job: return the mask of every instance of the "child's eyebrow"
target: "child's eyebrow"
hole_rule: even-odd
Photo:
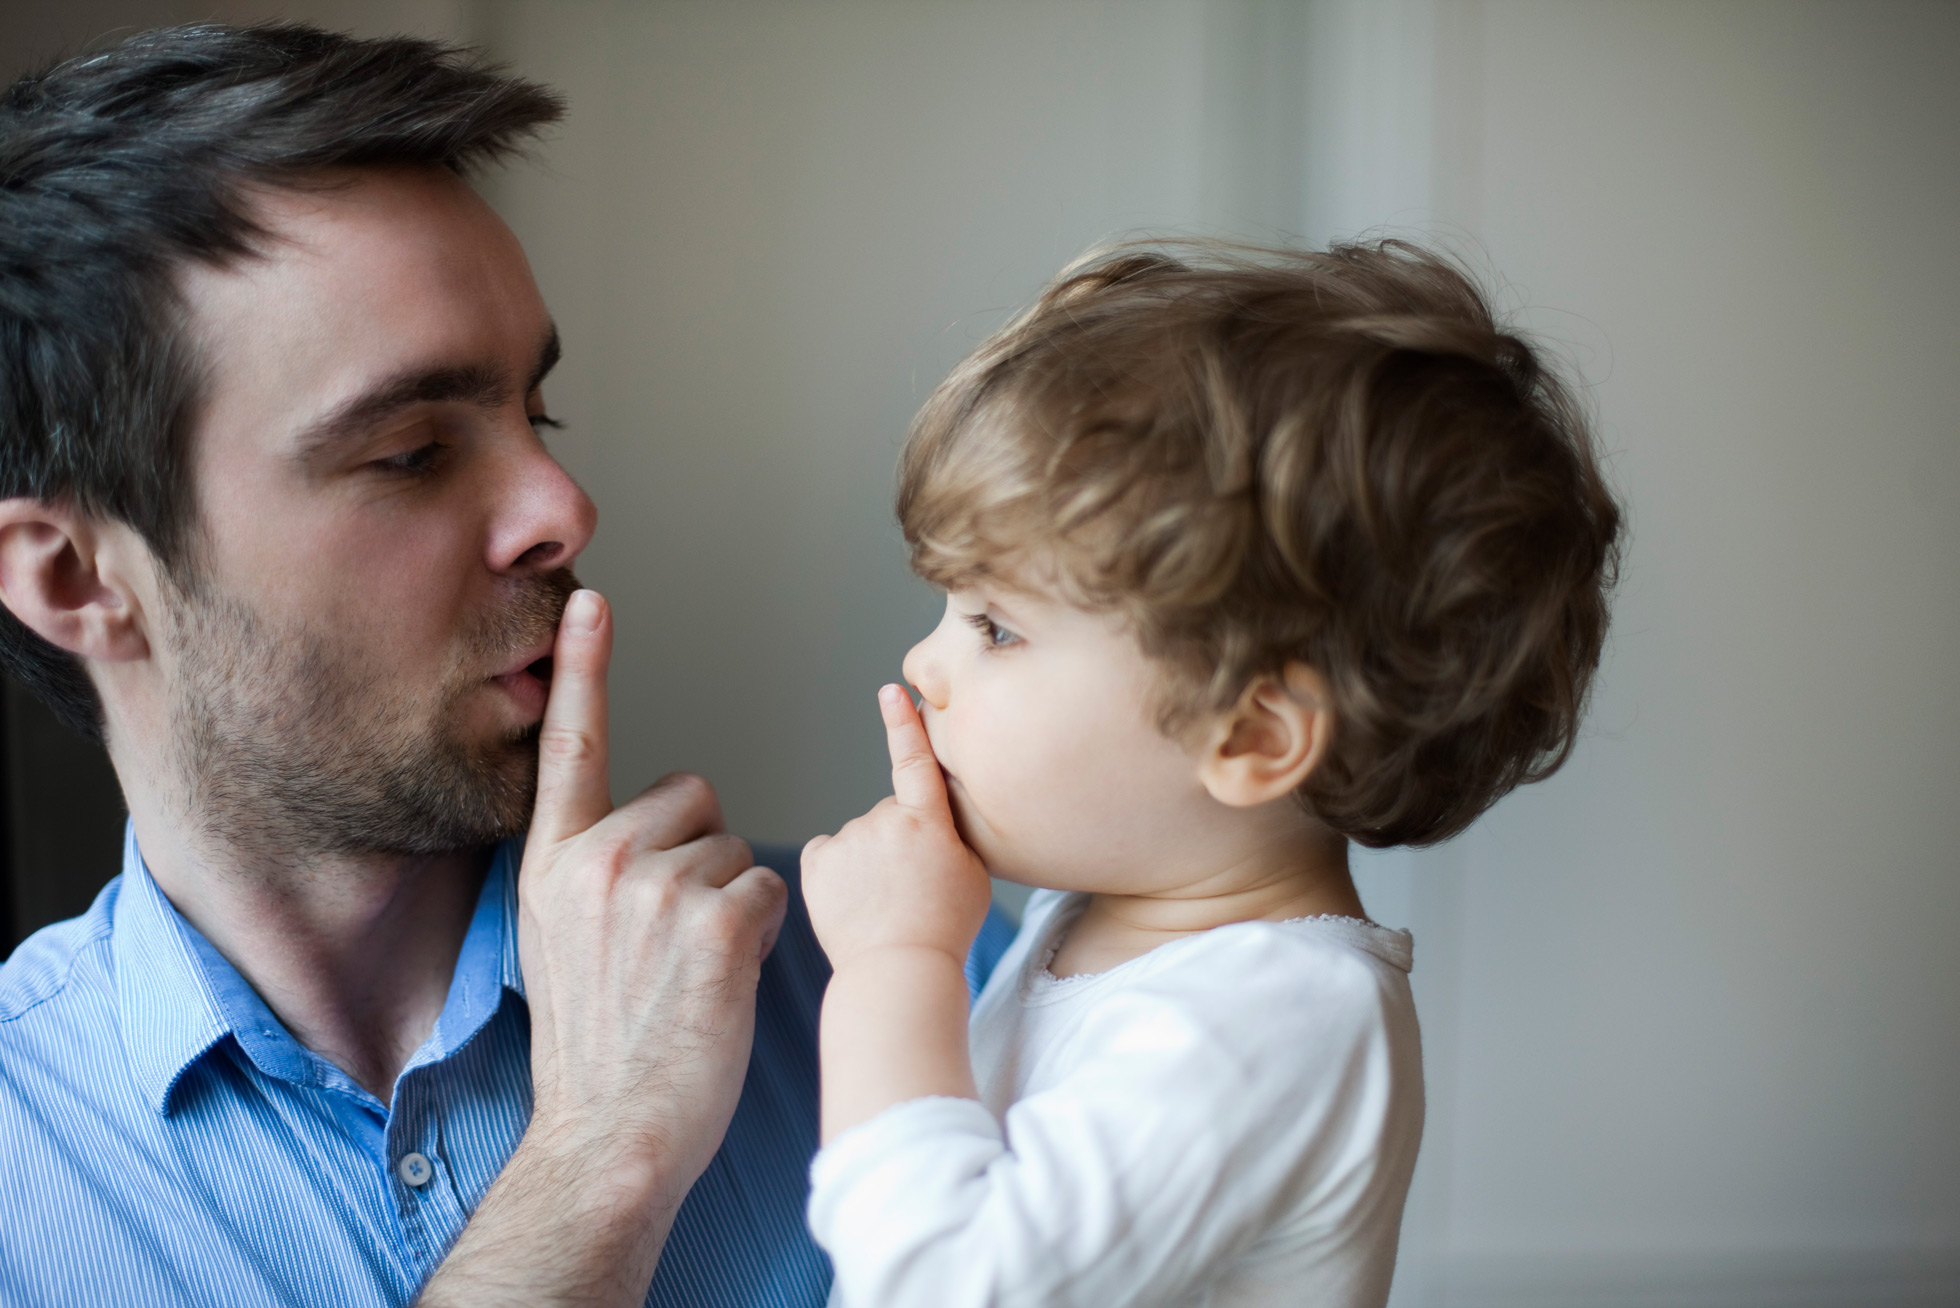
[[[992,595],[982,595],[983,607],[992,611],[1011,625],[1016,626],[1023,625],[1024,614],[1016,612],[1014,608]]]

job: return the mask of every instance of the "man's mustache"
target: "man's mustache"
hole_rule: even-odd
[[[569,568],[518,578],[506,603],[487,617],[481,626],[472,631],[469,641],[470,650],[494,667],[518,652],[554,637],[569,597],[581,587],[576,576]]]

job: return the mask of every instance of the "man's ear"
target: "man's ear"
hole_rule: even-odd
[[[1234,807],[1252,807],[1291,794],[1312,774],[1330,748],[1335,721],[1330,686],[1318,671],[1300,662],[1288,663],[1280,676],[1262,676],[1249,686],[1235,707],[1215,721],[1199,760],[1199,780],[1216,800]]]
[[[87,661],[110,662],[140,659],[150,652],[132,573],[137,550],[147,554],[131,529],[80,513],[65,500],[51,504],[24,497],[0,500],[0,599],[19,621],[51,644]]]

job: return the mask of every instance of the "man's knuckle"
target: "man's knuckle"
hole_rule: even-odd
[[[717,833],[703,839],[718,862],[743,869],[753,865],[753,849],[744,838],[728,833]]]
[[[590,732],[582,728],[560,724],[548,727],[541,732],[539,740],[540,757],[549,764],[564,767],[580,764],[592,758],[596,752],[596,741]]]
[[[786,880],[774,870],[766,867],[757,867],[753,874],[764,908],[772,912],[777,905],[788,898],[788,885]]]
[[[667,775],[658,781],[655,788],[689,807],[715,801],[715,792],[711,784],[700,775],[688,772],[675,772]]]
[[[581,865],[615,874],[632,860],[632,835],[615,822],[603,821],[580,834],[575,844],[561,854],[561,861],[573,861],[563,856],[575,850],[575,861]]]
[[[655,875],[631,877],[628,893],[641,913],[657,918],[667,918],[676,913],[685,899],[686,887],[675,878]]]

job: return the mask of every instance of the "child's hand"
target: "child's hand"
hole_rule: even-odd
[[[984,868],[956,832],[941,771],[917,711],[903,688],[887,684],[879,696],[893,767],[893,795],[831,837],[817,836],[802,851],[802,882],[812,924],[833,966],[821,1022],[822,1137],[826,1141],[898,1103],[927,1096],[976,1097],[966,1044],[967,992],[962,965],[990,904],[990,886]]]
[[[840,970],[855,956],[877,948],[924,948],[942,950],[962,964],[988,910],[991,888],[984,867],[958,835],[949,806],[944,779],[919,715],[907,693],[898,685],[886,685],[878,695],[892,762],[894,794],[832,836],[816,836],[802,850],[802,884],[813,927],[834,968]]]

